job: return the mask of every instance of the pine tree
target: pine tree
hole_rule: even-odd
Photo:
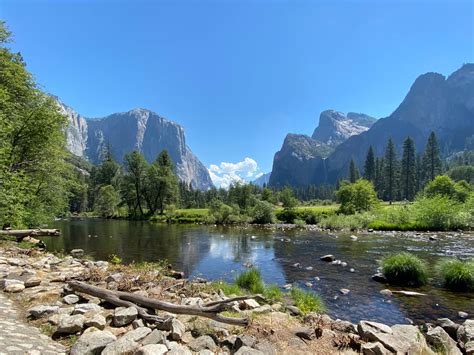
[[[360,177],[360,174],[358,169],[353,159],[351,159],[349,167],[349,179],[351,183],[355,183]]]
[[[429,137],[427,143],[423,157],[424,182],[425,183],[433,180],[437,175],[441,174],[442,166],[442,162],[440,156],[440,150],[435,133],[432,131]]]
[[[370,181],[375,182],[376,170],[376,165],[374,152],[372,146],[370,146],[368,151],[367,154],[364,167],[364,178]]]
[[[398,162],[396,156],[396,152],[394,143],[392,139],[390,138],[387,145],[385,153],[384,164],[384,175],[385,199],[391,202],[396,199],[398,191]]]
[[[402,199],[411,200],[414,198],[416,191],[416,161],[415,148],[414,141],[409,137],[407,137],[403,145],[403,153],[401,165],[400,191]]]
[[[381,157],[380,158],[376,158],[376,164],[375,162],[376,167],[375,172],[375,188],[379,198],[383,198],[384,194],[384,159],[385,158]]]

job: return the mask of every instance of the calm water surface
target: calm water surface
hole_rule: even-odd
[[[421,257],[428,262],[434,277],[434,265],[448,255],[466,258],[474,257],[474,235],[439,234],[436,241],[430,241],[427,235],[411,236],[395,236],[372,233],[358,236],[358,241],[352,241],[349,234],[306,231],[272,231],[255,228],[233,228],[187,225],[164,225],[145,222],[91,219],[56,222],[54,227],[62,229],[62,237],[43,237],[49,251],[69,250],[76,248],[84,249],[86,253],[97,259],[107,260],[111,254],[117,254],[126,262],[154,261],[166,258],[176,269],[184,271],[187,277],[201,276],[211,280],[218,279],[232,281],[237,273],[246,268],[242,264],[251,263],[260,270],[266,283],[276,283],[280,285],[294,283],[305,289],[310,289],[322,296],[331,316],[356,322],[362,319],[381,321],[389,324],[407,323],[409,319],[420,322],[446,317],[457,320],[459,310],[474,314],[474,294],[451,293],[442,288],[437,278],[431,279],[430,284],[422,288],[412,290],[427,293],[427,297],[410,297],[398,295],[388,298],[378,292],[388,286],[370,280],[378,267],[378,261],[385,255],[402,251],[409,251]],[[332,254],[349,265],[345,267],[323,262],[318,259],[324,254]],[[347,296],[339,293],[341,288],[351,289]],[[312,282],[312,287],[305,286],[306,282]],[[352,267],[356,272],[349,272]]]

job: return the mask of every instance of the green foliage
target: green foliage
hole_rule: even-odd
[[[298,202],[294,196],[292,189],[288,187],[285,187],[284,189],[280,191],[279,198],[284,208],[288,208],[289,209],[293,208],[297,206]]]
[[[347,229],[354,230],[367,228],[370,223],[376,218],[372,213],[366,212],[364,213],[357,213],[352,215],[336,214],[329,215],[321,220],[319,224],[322,228],[333,229]]]
[[[409,137],[407,137],[403,145],[403,154],[401,164],[400,189],[402,199],[413,200],[416,192],[416,164],[415,145],[413,140]]]
[[[384,166],[383,174],[384,180],[384,198],[389,201],[392,201],[396,199],[398,191],[399,173],[399,163],[397,159],[395,146],[391,137],[387,144],[386,151],[385,149]]]
[[[242,216],[240,213],[240,208],[236,205],[230,206],[217,199],[211,201],[209,208],[209,213],[208,222],[212,223],[221,224],[233,224],[243,222],[246,220],[246,216]]]
[[[243,272],[239,274],[235,280],[235,284],[241,288],[250,292],[254,294],[262,294],[264,291],[264,285],[260,273],[257,269],[253,268]]]
[[[376,207],[378,200],[372,183],[364,179],[360,179],[352,184],[342,181],[340,189],[335,193],[341,205],[340,207],[340,211],[345,214],[352,214],[359,212],[369,211]]]
[[[374,151],[372,146],[370,146],[368,150],[364,166],[364,178],[369,181],[373,182],[375,185],[376,175],[376,163]]]
[[[422,160],[424,175],[424,181],[427,182],[434,180],[436,176],[440,175],[442,168],[442,164],[440,156],[440,151],[436,136],[434,132],[431,132],[430,136],[429,136]]]
[[[444,286],[455,291],[474,291],[474,260],[468,261],[464,261],[457,259],[451,260],[446,260],[442,262],[439,266],[439,271],[444,281]]]
[[[294,301],[296,306],[300,309],[304,316],[305,315],[311,312],[314,312],[322,314],[326,311],[326,309],[322,299],[311,292],[308,292],[296,287],[292,287],[290,294]]]
[[[240,287],[234,283],[230,284],[223,281],[217,281],[212,283],[212,288],[217,291],[218,290],[222,290],[223,293],[228,297],[233,295],[238,296],[243,295],[243,293]]]
[[[256,201],[254,206],[252,208],[251,212],[252,222],[258,224],[264,224],[273,223],[275,219],[275,216],[273,212],[274,207],[271,203],[264,201]]]
[[[94,209],[98,216],[107,218],[115,216],[118,206],[120,202],[120,195],[115,189],[112,185],[105,185],[100,188],[98,195],[95,202]]]
[[[420,259],[414,255],[406,252],[402,252],[397,254],[389,256],[383,259],[381,264],[383,273],[390,283],[411,286],[417,286],[425,284],[427,281],[427,265]]]
[[[65,140],[64,131],[67,120],[59,111],[55,101],[39,89],[32,76],[26,69],[26,65],[19,53],[14,53],[4,45],[10,40],[10,34],[4,22],[0,22],[0,186],[0,224],[9,224],[13,227],[36,226],[47,221],[53,217],[66,211],[68,195],[68,185],[67,181],[68,167],[64,160],[65,154]]]
[[[122,258],[115,254],[112,254],[109,258],[110,263],[114,265],[118,265],[122,264]]]
[[[474,165],[460,165],[462,166],[457,166],[450,169],[447,173],[447,175],[451,177],[454,181],[457,181],[464,180],[471,184],[474,184]]]
[[[269,285],[264,288],[263,296],[266,298],[269,303],[274,303],[282,301],[283,298],[283,294],[281,290],[278,285]]]
[[[463,223],[460,219],[460,213],[462,210],[462,204],[448,197],[440,195],[436,195],[430,198],[424,197],[417,198],[412,207],[414,221],[426,226],[434,230],[449,230],[461,228],[463,227]]]
[[[351,159],[349,167],[349,179],[350,183],[354,183],[360,178],[360,174],[358,168],[357,168],[353,159]]]

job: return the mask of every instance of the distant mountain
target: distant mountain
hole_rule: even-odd
[[[273,167],[269,182],[269,186],[282,187],[287,185],[294,186],[305,186],[311,184],[317,179],[320,172],[319,167],[324,161],[334,150],[337,146],[352,136],[359,134],[368,130],[376,120],[376,119],[364,114],[350,113],[347,116],[340,112],[333,110],[326,110],[321,113],[318,126],[314,131],[312,137],[298,134],[288,134],[285,139],[280,151],[275,154],[273,163]]]
[[[270,172],[262,175],[256,179],[252,181],[252,184],[257,186],[262,187],[265,185],[268,185],[269,180],[271,173],[272,172]]]
[[[414,139],[418,152],[422,152],[431,131],[436,132],[444,156],[448,155],[464,149],[466,143],[474,138],[474,64],[466,64],[447,78],[437,73],[429,73],[418,76],[404,100],[392,114],[375,122],[369,116],[358,114],[348,114],[347,118],[352,119],[350,125],[342,114],[332,111],[322,112],[320,125],[313,134],[313,139],[308,137],[298,140],[302,143],[288,142],[288,135],[281,150],[275,154],[274,164],[270,182],[270,186],[280,186],[287,184],[297,186],[311,184],[334,183],[339,179],[347,177],[348,165],[352,158],[361,170],[368,148],[372,145],[378,157],[383,154],[387,141],[391,136],[400,152],[403,141],[408,135]],[[320,140],[332,149],[325,155]],[[302,156],[301,151],[312,153]],[[346,131],[354,134],[345,134]]]
[[[122,162],[124,155],[134,150],[139,150],[144,154],[146,161],[153,162],[163,149],[167,149],[176,166],[176,173],[181,180],[191,184],[195,188],[206,190],[213,186],[207,169],[192,152],[186,144],[184,130],[179,124],[164,118],[149,110],[143,109],[136,109],[126,112],[113,114],[103,118],[95,119],[87,119],[57,99],[60,108],[69,119],[69,125],[67,131],[67,147],[70,152],[95,164],[101,161],[106,150],[110,146],[112,154],[117,161]]]

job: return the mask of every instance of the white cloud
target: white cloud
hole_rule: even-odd
[[[225,162],[221,162],[219,165],[211,164],[208,169],[212,180],[214,184],[218,187],[228,188],[232,183],[241,182],[243,183],[254,180],[256,178],[262,175],[262,173],[258,173],[258,165],[256,161],[252,158],[246,157],[244,160],[236,163]]]

